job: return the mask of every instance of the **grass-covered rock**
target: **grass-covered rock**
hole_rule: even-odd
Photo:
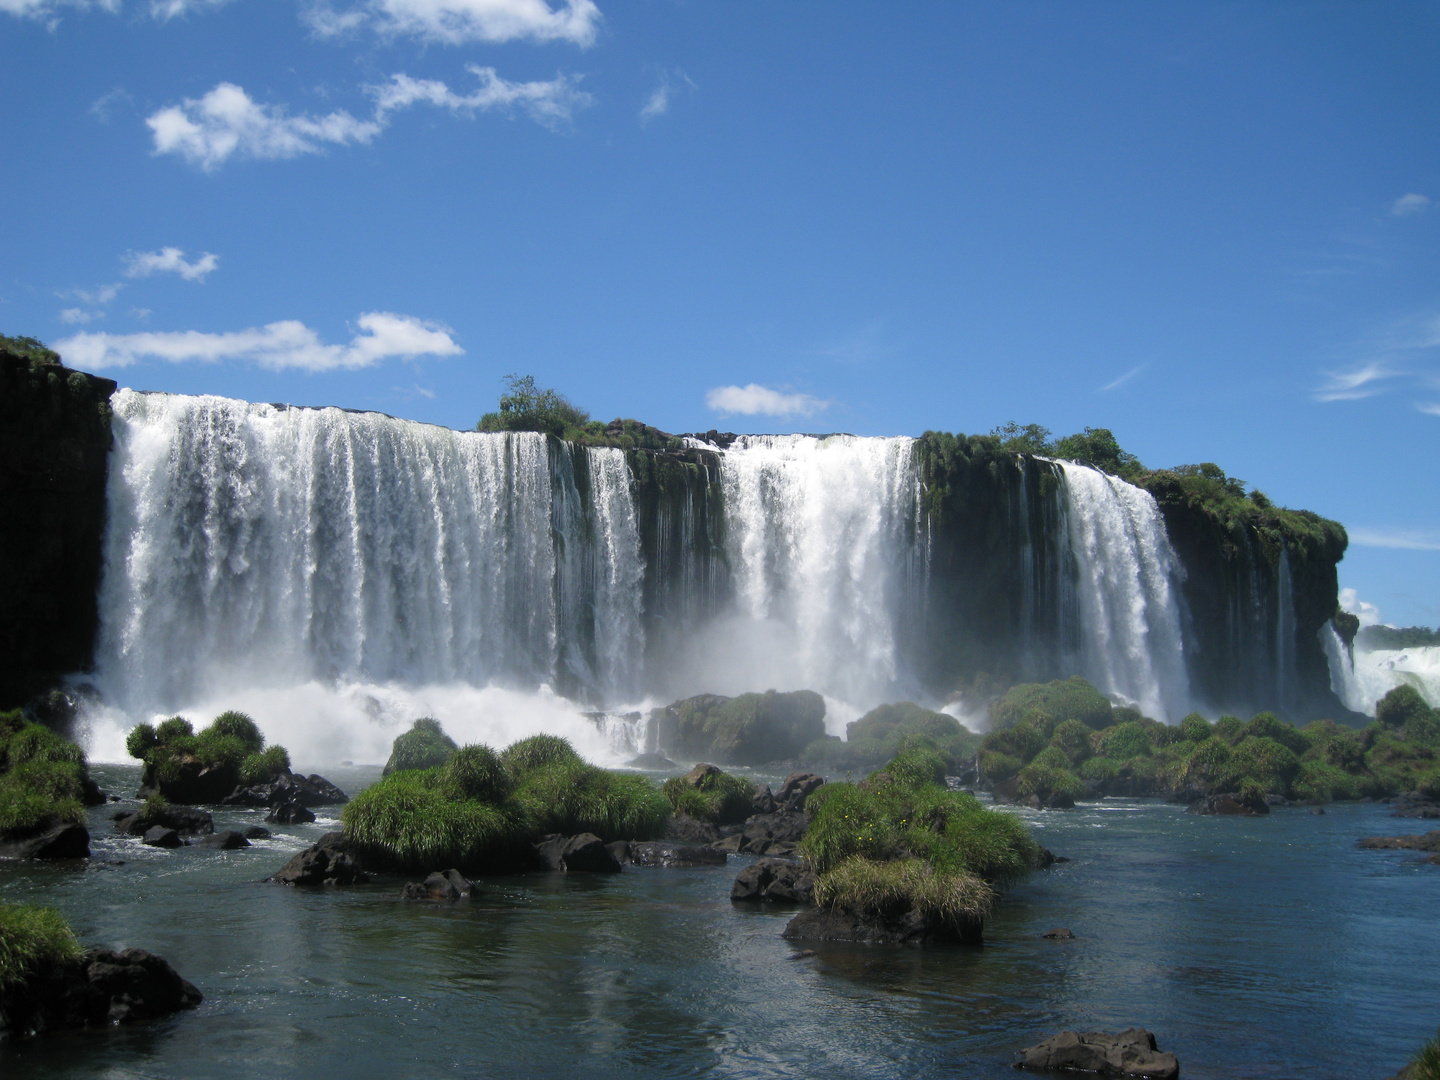
[[[901,753],[908,741],[917,738],[928,739],[945,759],[947,773],[957,775],[971,764],[982,738],[969,731],[955,718],[908,701],[879,706],[847,725],[845,740],[826,735],[807,746],[802,756],[807,764],[830,773],[865,773],[877,769]]]
[[[684,776],[667,779],[661,788],[674,813],[719,826],[743,823],[754,811],[754,782],[724,772],[712,764],[701,763]]]
[[[458,749],[457,745],[444,733],[438,720],[425,716],[415,721],[411,729],[394,740],[391,754],[383,770],[383,775],[387,776],[396,771],[434,768],[444,764]]]
[[[808,746],[824,735],[825,704],[822,697],[813,691],[771,692],[749,693],[732,698],[708,694],[682,700],[652,712],[652,720],[658,725],[660,746],[683,759],[752,766],[800,758]]]
[[[415,769],[396,769],[351,800],[343,814],[345,840],[367,865],[408,872],[427,872],[441,866],[469,873],[491,872],[527,866],[533,857],[532,844],[550,834],[592,833],[605,841],[654,839],[662,834],[672,811],[669,802],[652,781],[638,774],[611,772],[584,762],[564,738],[540,734],[511,745],[500,753],[480,744],[453,749],[441,765]],[[432,745],[451,742],[436,725],[428,733]]]
[[[80,747],[39,724],[28,721],[20,710],[0,714],[0,841],[15,840],[38,835],[61,825],[80,825],[86,820],[85,807],[103,802],[103,797],[88,776],[84,754]]]
[[[44,967],[79,961],[83,952],[73,932],[62,916],[53,909],[26,905],[6,905],[0,905],[0,992],[19,986]]]
[[[156,725],[140,723],[127,735],[127,753],[145,763],[140,794],[160,793],[174,803],[220,803],[240,785],[258,784],[289,770],[289,753],[280,745],[267,747],[263,734],[250,716],[233,710],[221,714],[197,734],[189,721],[177,715]]]
[[[1039,867],[1043,852],[1020,819],[985,807],[972,795],[948,790],[937,777],[938,751],[917,744],[861,783],[828,783],[812,794],[806,806],[812,821],[798,849],[816,877],[815,897],[822,913],[797,917],[786,936],[848,937],[853,940],[975,940],[999,890]]]

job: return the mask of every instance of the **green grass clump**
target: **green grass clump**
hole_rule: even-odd
[[[972,762],[982,740],[953,717],[906,701],[879,706],[847,725],[845,740],[826,736],[811,743],[801,755],[806,762],[831,773],[870,772],[895,757],[914,738],[925,738],[944,759],[947,773],[957,773]]]
[[[513,781],[499,755],[486,745],[467,745],[456,751],[440,770],[440,785],[446,796],[457,800],[468,799],[491,803],[502,803],[511,793]]]
[[[546,734],[539,734],[514,742],[501,753],[500,759],[513,776],[518,777],[536,768],[562,764],[566,765],[581,764],[582,760],[569,741],[562,737]]]
[[[49,729],[27,720],[19,710],[0,714],[0,835],[19,836],[31,835],[58,824],[80,824],[86,820],[84,801],[88,776],[83,752],[78,745],[62,738]]]
[[[816,881],[815,901],[824,906],[882,917],[895,917],[913,909],[926,917],[957,930],[966,923],[982,920],[989,914],[995,899],[995,891],[977,876],[966,872],[948,873],[937,871],[929,862],[916,858],[878,862],[854,856],[843,862]]]
[[[383,770],[384,777],[398,771],[427,769],[443,765],[459,747],[445,734],[438,720],[426,716],[415,721],[410,730],[397,737],[392,744],[392,753]]]
[[[273,745],[260,752],[247,755],[242,761],[240,767],[240,782],[247,785],[263,784],[272,777],[289,771],[290,761],[288,752],[283,746]]]
[[[1044,684],[1021,684],[1011,688],[990,709],[991,727],[996,731],[1015,726],[1034,710],[1042,710],[1057,723],[1073,718],[1095,730],[1108,726],[1112,721],[1112,706],[1109,700],[1087,681],[1077,676],[1066,680],[1059,680]]]
[[[83,951],[65,919],[56,910],[36,906],[2,904],[0,908],[0,991],[25,981],[40,969],[64,963],[78,962],[83,957]]]
[[[1440,1080],[1440,1033],[1424,1044],[1400,1074],[1406,1080]]]
[[[527,808],[542,833],[593,833],[608,842],[621,839],[650,840],[663,834],[671,814],[671,803],[653,782],[642,775],[608,771],[589,764],[561,762],[533,769],[522,776],[515,790],[514,800]]]
[[[222,713],[197,734],[189,720],[177,715],[154,726],[144,723],[135,726],[126,738],[127,752],[145,763],[143,786],[167,791],[181,801],[223,798],[236,784],[258,784],[290,769],[289,753],[279,745],[268,747],[258,725],[246,714],[232,710]],[[209,771],[203,783],[196,778],[201,769]]]
[[[696,783],[689,782],[686,777],[677,777],[666,780],[660,789],[674,813],[721,825],[743,822],[753,811],[754,784],[749,780],[720,771],[701,775]]]

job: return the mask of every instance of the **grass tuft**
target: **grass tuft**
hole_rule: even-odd
[[[38,968],[82,959],[83,951],[65,919],[54,909],[24,905],[0,905],[0,990],[24,982]]]

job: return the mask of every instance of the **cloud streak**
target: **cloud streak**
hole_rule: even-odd
[[[734,385],[717,387],[707,391],[705,400],[709,408],[723,415],[731,415],[810,416],[824,410],[830,403],[803,393],[789,394],[751,383],[743,387]]]
[[[1409,550],[1440,551],[1440,533],[1415,530],[1382,530],[1362,528],[1346,528],[1351,542],[1359,546]]]
[[[1378,363],[1372,362],[1349,372],[1336,372],[1326,373],[1328,381],[1314,392],[1315,400],[1322,402],[1363,399],[1382,393],[1388,388],[1379,384],[1384,380],[1394,378],[1398,373],[1389,369]]]
[[[562,0],[555,8],[544,0],[374,0],[342,11],[322,1],[308,8],[301,16],[318,36],[330,37],[349,33],[367,25],[384,37],[409,36],[430,42],[454,45],[476,42],[497,43],[520,40],[542,43],[559,41],[587,48],[595,42],[603,16],[593,0]]]
[[[183,250],[173,247],[167,247],[158,252],[129,252],[126,256],[127,265],[126,275],[133,278],[147,277],[155,273],[177,273],[186,281],[201,281],[218,267],[218,256],[208,252],[193,262],[185,262]]]
[[[457,94],[439,80],[416,80],[403,73],[392,75],[387,82],[363,88],[376,101],[372,118],[362,120],[341,109],[323,116],[290,114],[284,106],[256,103],[240,85],[222,82],[202,97],[158,110],[146,119],[157,155],[174,154],[210,173],[234,156],[274,161],[322,152],[328,146],[371,143],[388,125],[393,113],[424,102],[458,113],[520,110],[552,131],[569,123],[575,110],[591,104],[592,96],[578,89],[578,76],[560,75],[549,81],[511,82],[500,77],[493,68],[468,65],[467,69],[481,81],[478,89],[468,94]]]
[[[174,363],[215,363],[245,360],[272,371],[297,370],[313,373],[369,368],[391,358],[410,358],[423,355],[446,356],[464,353],[444,325],[390,312],[369,312],[356,319],[359,330],[348,345],[324,344],[315,331],[296,320],[285,320],[237,332],[209,333],[195,331],[151,332],[121,335],[84,332],[53,344],[68,364],[90,370],[125,369],[148,358]]]
[[[1106,392],[1117,389],[1126,384],[1146,368],[1147,364],[1142,363],[1109,383],[1100,388],[1100,392]]]
[[[1424,195],[1416,193],[1409,193],[1395,200],[1391,207],[1391,215],[1399,217],[1421,213],[1429,207],[1431,200]]]

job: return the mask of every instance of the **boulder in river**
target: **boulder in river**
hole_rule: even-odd
[[[1178,1080],[1179,1065],[1174,1053],[1159,1052],[1154,1034],[1142,1028],[1133,1028],[1117,1033],[1063,1031],[1023,1051],[1017,1068],[1050,1071],[1078,1071],[1101,1075],[1153,1080]]]
[[[1411,850],[1434,853],[1440,853],[1440,830],[1432,830],[1424,834],[1390,837],[1371,837],[1363,838],[1356,843],[1359,848],[1371,850]]]
[[[23,1036],[56,1029],[111,1026],[149,1020],[199,1006],[203,995],[160,957],[141,949],[132,948],[118,951],[92,950],[77,962],[43,966],[33,978],[0,990],[0,1030]]]
[[[160,825],[156,825],[147,830],[143,835],[142,842],[147,846],[163,848],[177,848],[183,846],[184,842],[175,829]]]
[[[452,869],[444,872],[434,871],[422,883],[410,882],[402,888],[402,899],[414,901],[456,901],[469,898],[472,894],[473,884],[456,870]]]
[[[800,809],[782,809],[769,814],[755,815],[748,819],[739,835],[740,839],[733,850],[740,852],[760,855],[767,854],[793,853],[795,845],[803,836],[809,824],[810,816]],[[785,850],[776,851],[782,844]]]
[[[194,842],[194,846],[220,850],[234,850],[251,846],[245,834],[237,830],[225,830],[199,839]]]
[[[214,832],[213,818],[208,812],[192,807],[172,804],[158,805],[148,804],[139,811],[131,813],[117,812],[114,818],[116,831],[126,835],[143,836],[151,829],[157,826],[169,828],[183,835],[207,835]]]
[[[712,843],[720,839],[720,832],[714,824],[682,814],[676,814],[669,819],[666,831],[667,839],[685,843],[696,843],[705,844]]]
[[[294,802],[306,807],[342,804],[348,802],[348,795],[319,774],[305,775],[287,773],[278,774],[265,783],[247,786],[238,786],[222,801],[227,805],[241,805],[254,807],[273,806]]]
[[[1270,808],[1264,797],[1248,797],[1242,793],[1222,793],[1209,795],[1190,805],[1188,812],[1205,815],[1262,815],[1270,813]]]
[[[780,808],[793,811],[802,811],[806,798],[825,783],[823,777],[813,773],[803,772],[791,772],[774,797]]]
[[[316,820],[313,812],[301,803],[297,802],[286,802],[271,808],[265,819],[268,822],[288,825],[310,823]]]
[[[815,875],[795,863],[775,858],[762,858],[741,871],[732,886],[731,897],[732,902],[765,901],[792,904],[805,904],[813,902]]]
[[[564,872],[615,873],[622,871],[622,867],[615,854],[594,834],[582,833],[571,837],[553,836],[533,846],[541,867]]]
[[[1440,805],[1428,796],[1418,791],[1414,791],[1398,795],[1393,804],[1395,808],[1392,816],[1404,818],[1429,819],[1440,819]]]
[[[366,882],[369,878],[346,848],[343,833],[327,833],[315,845],[296,855],[268,880],[274,883],[295,886],[347,885]]]
[[[40,859],[47,860],[89,857],[89,833],[85,827],[77,824],[58,824],[27,837],[10,837],[0,842],[0,859]]]
[[[828,907],[816,907],[793,917],[781,936],[788,940],[807,940],[852,942],[868,944],[921,944],[945,942],[981,944],[983,924],[978,918],[957,926],[930,919],[913,909],[900,913],[878,915]]]

